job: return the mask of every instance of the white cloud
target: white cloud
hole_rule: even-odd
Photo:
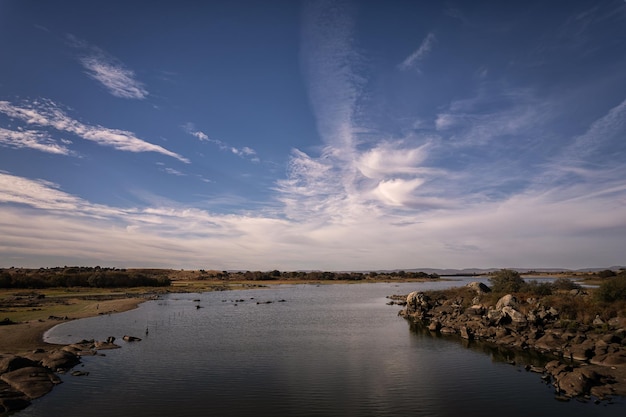
[[[111,147],[118,150],[132,152],[154,152],[175,158],[186,163],[190,163],[187,159],[158,145],[147,142],[137,137],[132,132],[116,129],[105,128],[101,126],[84,124],[68,116],[53,102],[48,100],[36,101],[20,106],[14,105],[7,101],[0,101],[0,112],[12,118],[21,120],[29,125],[33,125],[45,127],[51,127],[57,130],[73,134],[85,140],[91,141],[103,146]]]
[[[180,176],[187,176],[184,173],[175,169],[169,167],[164,169],[165,172],[171,175]]]
[[[249,147],[245,146],[241,148],[235,147],[228,144],[222,141],[217,139],[211,138],[205,133],[203,131],[197,130],[194,124],[189,122],[181,126],[184,131],[189,134],[197,138],[202,141],[206,141],[214,144],[218,146],[220,150],[230,152],[237,156],[250,158],[249,159],[254,162],[259,162],[259,158],[256,157],[256,151]]]
[[[148,93],[143,84],[136,80],[134,72],[124,67],[123,65],[108,58],[100,56],[91,56],[80,59],[81,63],[87,71],[86,72],[90,77],[102,83],[113,96],[129,99],[143,99],[147,97]]]
[[[24,130],[16,131],[0,128],[0,145],[16,148],[29,148],[48,153],[64,155],[68,155],[72,152],[66,147],[59,144],[51,138],[45,133],[32,130]]]
[[[420,179],[407,180],[399,179],[393,179],[389,180],[384,180],[380,182],[374,192],[374,194],[384,202],[393,206],[402,206],[414,199],[413,193],[415,189],[422,185],[424,181]]]
[[[411,54],[401,63],[398,66],[399,69],[405,71],[411,69],[417,70],[419,73],[419,65],[431,51],[433,46],[436,41],[436,36],[432,33],[428,33],[428,34],[417,49]]]
[[[366,151],[361,154],[356,163],[358,168],[362,174],[369,178],[376,179],[383,178],[400,174],[419,174],[428,170],[418,166],[426,160],[429,143],[416,148],[402,147],[400,143],[392,144],[388,142],[384,142],[376,147]]]
[[[145,99],[149,94],[143,83],[137,80],[134,71],[128,68],[117,59],[99,48],[91,45],[85,41],[77,38],[72,35],[67,35],[68,44],[73,47],[85,51],[83,56],[79,58],[79,61],[86,71],[85,72],[88,76],[102,84],[111,95],[121,98],[130,99]]]
[[[123,209],[89,202],[60,190],[55,184],[0,173],[0,250],[3,254],[3,266],[7,266],[13,254],[27,255],[31,266],[49,266],[49,259],[55,259],[58,264],[106,264],[124,267],[208,268],[225,269],[363,269],[429,267],[559,266],[572,268],[619,263],[623,258],[623,236],[626,231],[626,219],[623,214],[624,187],[607,187],[602,193],[581,199],[570,198],[581,195],[580,189],[563,189],[551,194],[524,194],[503,201],[474,205],[459,205],[428,212],[363,210],[348,221],[333,210],[354,207],[345,200],[318,207],[323,212],[307,218],[284,219],[261,212],[254,215],[216,214],[195,208],[165,205]],[[385,181],[379,189],[391,201],[401,203],[420,187],[417,181]],[[309,166],[296,168],[301,172],[320,168],[315,160]]]

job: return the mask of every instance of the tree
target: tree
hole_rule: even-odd
[[[517,271],[508,269],[502,269],[496,272],[489,280],[492,286],[492,291],[498,293],[504,293],[519,292],[526,284],[523,279]]]

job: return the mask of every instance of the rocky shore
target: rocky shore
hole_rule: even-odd
[[[554,386],[557,399],[582,398],[593,399],[597,401],[609,399],[613,396],[626,396],[626,319],[617,317],[604,321],[597,316],[589,326],[561,318],[561,312],[553,306],[547,305],[534,298],[519,299],[510,294],[504,295],[493,305],[488,301],[490,288],[481,283],[475,282],[447,297],[442,293],[413,292],[406,296],[394,296],[394,303],[405,306],[400,315],[432,332],[456,336],[471,341],[479,341],[516,350],[533,351],[543,354],[547,358],[554,358],[542,367],[528,366],[527,369],[542,374],[542,379]],[[588,297],[583,290],[576,289],[567,294],[571,297]]]
[[[98,351],[119,348],[114,342],[115,338],[110,338],[106,341],[84,340],[80,342],[61,347],[46,350],[40,348],[24,354],[0,354],[0,414],[21,410],[29,405],[31,401],[48,393],[58,384],[62,382],[57,374],[64,374],[80,363],[80,356],[103,355]],[[72,371],[71,376],[83,376],[88,373],[80,371]]]

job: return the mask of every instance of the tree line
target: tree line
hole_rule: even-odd
[[[171,280],[164,271],[152,270],[129,270],[112,268],[88,267],[63,267],[65,268],[35,269],[19,269],[15,268],[0,270],[0,288],[24,288],[39,289],[57,287],[84,287],[107,288],[152,287],[170,286]]]

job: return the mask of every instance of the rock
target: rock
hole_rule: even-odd
[[[14,371],[2,374],[0,378],[14,389],[22,392],[30,399],[36,399],[48,393],[56,385],[62,381],[50,370],[43,367],[25,367]]]
[[[499,324],[502,319],[505,315],[499,310],[489,310],[487,313],[487,318],[491,324],[495,325]]]
[[[407,310],[415,311],[419,307],[428,307],[429,298],[422,292],[415,291],[408,294],[406,301],[407,305]]]
[[[124,341],[129,342],[141,341],[142,339],[137,337],[126,335],[124,335],[123,338]]]
[[[70,348],[64,347],[60,349],[49,351],[44,351],[36,353],[30,353],[24,356],[32,360],[53,371],[57,371],[59,369],[68,369],[74,366],[80,362],[80,358],[78,357],[77,352],[73,352]]]
[[[622,350],[620,351],[611,353],[607,353],[595,356],[589,361],[593,364],[607,366],[621,366],[626,365],[626,352]]]
[[[441,323],[437,320],[433,320],[429,323],[428,328],[431,331],[439,331],[441,327]]]
[[[9,413],[21,410],[29,406],[31,402],[20,393],[11,391],[7,392],[2,391],[2,396],[0,396],[0,415],[4,415],[5,413]]]
[[[600,375],[595,372],[595,371],[583,368],[576,368],[569,372],[565,373],[557,378],[556,385],[559,391],[570,397],[576,397],[589,394],[592,386],[601,384]]]
[[[460,334],[463,339],[465,339],[469,340],[473,339],[473,335],[471,331],[472,330],[469,330],[467,326],[462,326],[460,329]]]
[[[28,367],[36,366],[38,363],[30,359],[19,356],[13,355],[7,355],[5,356],[0,356],[0,374],[16,370],[21,368]]]
[[[499,299],[496,305],[496,310],[501,310],[503,307],[508,306],[515,308],[516,308],[518,304],[516,299],[513,295],[509,294],[507,294]]]
[[[482,283],[475,281],[467,284],[467,288],[468,287],[476,291],[477,294],[480,295],[491,292],[491,289],[486,285]]]
[[[549,351],[557,351],[562,348],[563,342],[561,338],[555,334],[550,332],[539,338],[535,343],[535,347],[540,350]]]
[[[593,320],[592,324],[596,326],[599,326],[604,324],[604,322],[600,317],[599,315],[596,315],[595,319]]]
[[[517,310],[512,307],[508,305],[503,307],[502,308],[502,313],[509,317],[514,324],[522,325],[527,323],[526,316]]]

